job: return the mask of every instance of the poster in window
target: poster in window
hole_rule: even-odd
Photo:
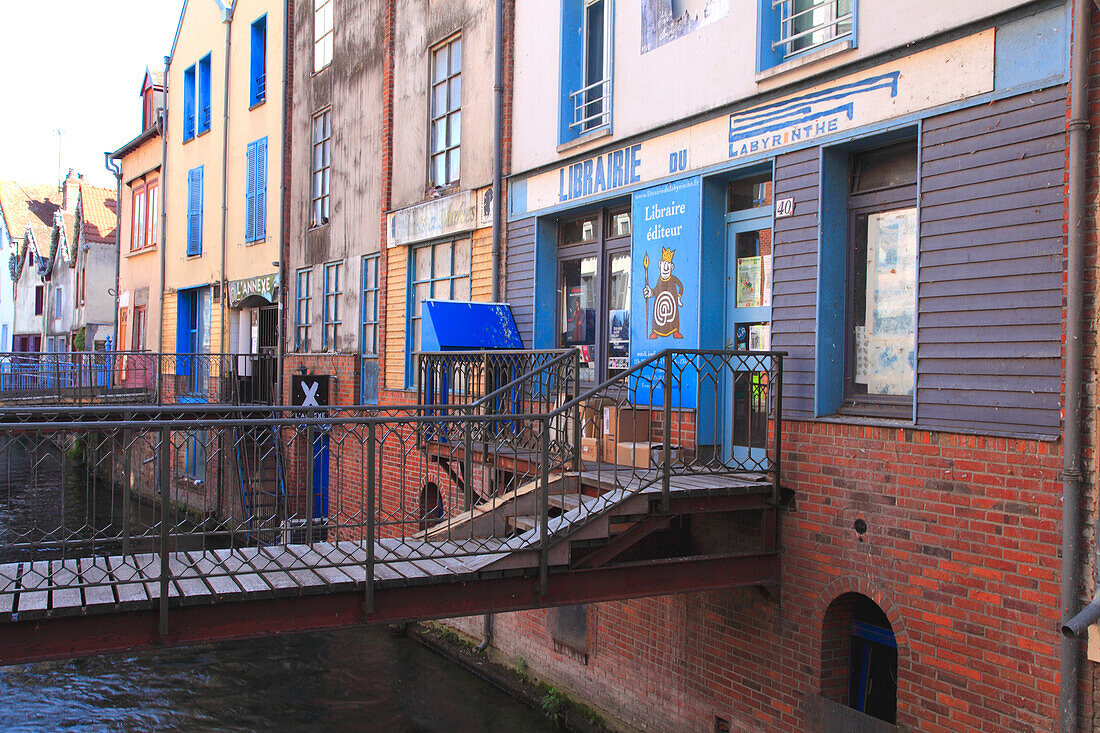
[[[737,308],[750,308],[761,307],[763,303],[762,289],[763,285],[762,258],[758,256],[752,257],[742,257],[737,259]]]
[[[867,236],[866,323],[861,337],[858,328],[856,334],[856,381],[867,384],[867,393],[881,395],[912,395],[915,362],[914,335],[916,280],[915,276],[917,229],[916,208],[872,213],[867,218]],[[860,374],[861,358],[864,362],[863,380]]]

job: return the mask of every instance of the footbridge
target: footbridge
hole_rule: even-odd
[[[781,488],[782,354],[767,352],[664,352],[598,386],[581,386],[576,351],[548,355],[517,373],[485,368],[486,358],[422,355],[421,405],[333,409],[220,405],[40,407],[0,410],[0,664],[326,628],[447,617],[743,586],[774,590],[779,580],[779,521],[785,493]]]

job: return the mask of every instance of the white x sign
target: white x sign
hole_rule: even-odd
[[[303,381],[301,384],[304,396],[302,406],[319,406],[316,396],[319,386],[319,382],[307,383]]]

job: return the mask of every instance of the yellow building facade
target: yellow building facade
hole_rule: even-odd
[[[166,206],[160,348],[167,353],[242,354],[237,360],[210,359],[214,371],[234,363],[239,377],[274,380],[278,338],[283,238],[284,63],[285,31],[284,3],[261,0],[237,0],[230,5],[192,0],[184,4],[168,64],[166,146],[163,196]]]

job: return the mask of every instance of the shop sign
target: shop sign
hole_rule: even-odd
[[[621,190],[686,176],[700,170],[759,159],[860,128],[928,110],[993,91],[994,31],[989,29],[943,45],[764,104],[730,114],[724,113],[693,125],[577,161],[526,178],[524,201],[512,215],[519,216],[585,200],[595,200]]]
[[[270,303],[276,303],[280,276],[276,273],[227,282],[227,290],[229,297],[229,303],[230,307],[236,307],[244,300],[253,295],[258,295],[264,298]]]
[[[632,200],[633,229],[631,262],[634,269],[631,278],[631,361],[636,364],[665,349],[695,349],[699,345],[701,179],[697,177],[658,186],[634,193]],[[678,394],[672,398],[678,407],[695,407],[697,381],[693,370],[687,367],[678,377]],[[663,402],[661,387],[650,390],[650,380],[660,386],[662,380],[657,376],[642,373],[637,378],[647,383],[636,391],[642,404],[641,394],[652,395],[653,405]]]
[[[388,247],[400,246],[491,226],[492,222],[492,188],[486,188],[478,191],[468,190],[395,211],[387,215]]]

